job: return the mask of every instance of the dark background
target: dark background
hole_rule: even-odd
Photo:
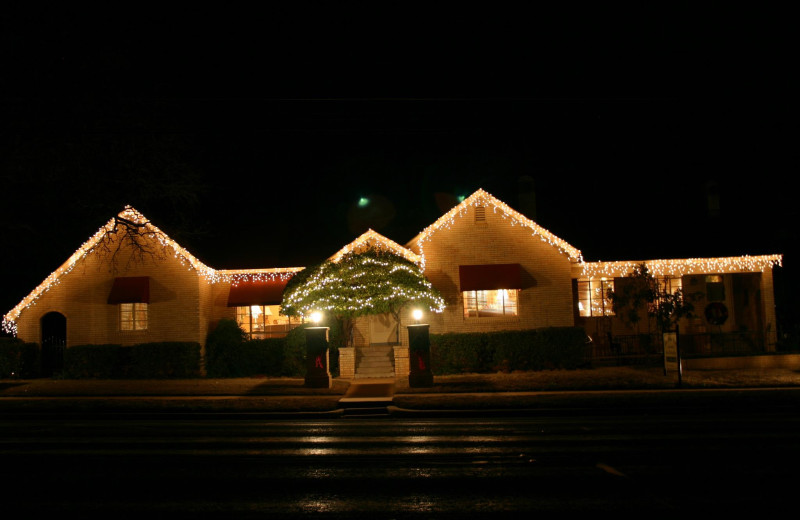
[[[796,86],[789,49],[798,46],[785,14],[765,8],[702,10],[678,3],[670,6],[619,5],[612,9],[571,5],[568,11],[491,8],[468,10],[409,3],[384,5],[300,2],[290,8],[182,10],[5,8],[0,23],[0,154],[2,262],[1,310],[8,311],[125,204],[134,206],[206,264],[218,268],[305,266],[325,258],[370,227],[403,245],[456,202],[482,187],[582,251],[586,261],[784,254],[784,267],[777,271],[778,310],[786,329],[795,322],[797,211],[793,182],[796,171]],[[360,197],[369,197],[370,206],[358,207]]]

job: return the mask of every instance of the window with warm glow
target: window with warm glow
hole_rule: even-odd
[[[147,330],[148,326],[148,303],[123,303],[119,305],[119,316],[120,330],[125,331],[136,331]]]
[[[666,277],[658,279],[659,291],[668,294],[675,294],[677,291],[682,289],[682,281],[681,277]]]
[[[290,324],[289,318],[279,314],[279,306],[275,305],[271,306],[255,305],[249,306],[240,306],[236,307],[236,320],[241,329],[245,332],[250,339],[263,339],[271,337],[283,336],[289,330]]]
[[[609,291],[614,291],[614,284],[613,280],[599,279],[591,280],[578,280],[578,302],[579,316],[584,317],[609,316],[614,315],[612,303],[608,296]]]
[[[501,289],[499,290],[489,290],[463,291],[464,311],[464,317],[516,316],[518,313],[518,289],[511,290]]]

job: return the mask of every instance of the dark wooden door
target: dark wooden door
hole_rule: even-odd
[[[63,362],[64,352],[66,345],[66,317],[58,312],[51,312],[43,316],[41,320],[42,355],[41,360],[42,377],[51,377],[59,373],[63,368]]]

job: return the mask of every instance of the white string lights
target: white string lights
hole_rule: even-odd
[[[628,276],[632,273],[635,266],[645,264],[653,276],[680,276],[693,274],[748,272],[762,272],[773,267],[782,265],[782,255],[770,255],[711,258],[671,259],[639,261],[593,262],[579,264],[582,270],[581,277],[593,279],[604,277],[621,277]]]
[[[189,269],[196,271],[210,283],[228,282],[235,285],[243,281],[285,280],[304,268],[300,267],[271,269],[235,270],[216,270],[206,265],[178,244],[131,206],[126,206],[118,217],[142,227],[143,231],[157,239],[161,246],[173,252],[173,256]],[[35,304],[40,297],[59,284],[63,277],[70,273],[83,258],[96,251],[101,242],[115,230],[115,219],[112,218],[84,243],[60,266],[2,318],[2,328],[5,332],[16,335],[17,330],[16,323],[23,310]]]
[[[240,270],[219,270],[215,272],[219,277],[217,281],[223,281],[228,282],[235,286],[241,283],[252,282],[286,281],[298,272],[303,270],[303,267],[294,267],[290,268],[283,268]]]
[[[302,285],[293,288],[285,293],[282,306],[288,313],[295,312],[305,316],[314,311],[331,311],[352,316],[386,311],[411,301],[426,305],[432,312],[441,313],[445,307],[445,301],[422,273],[421,268],[406,258],[411,263],[405,264],[401,255],[391,252],[392,256],[378,256],[382,251],[374,249],[333,256],[330,261],[321,264]]]
[[[490,207],[512,226],[521,226],[530,231],[531,235],[555,247],[572,261],[582,278],[597,278],[629,275],[637,264],[645,263],[652,274],[659,276],[679,276],[696,273],[760,272],[782,265],[782,255],[774,255],[639,261],[585,262],[580,251],[480,188],[418,234],[410,243],[418,245],[420,255],[370,229],[331,257],[334,263],[350,253],[372,248],[396,254],[425,270],[425,245],[438,231],[451,228],[457,218],[463,217],[471,207]],[[190,270],[194,270],[210,283],[230,283],[234,285],[245,282],[262,281],[285,281],[304,269],[303,267],[229,270],[216,270],[204,264],[169,237],[132,207],[126,206],[118,217],[139,226]],[[2,318],[2,330],[16,335],[16,322],[24,309],[34,305],[41,296],[60,283],[64,276],[68,275],[83,258],[97,250],[103,240],[116,231],[116,219],[112,218],[83,244],[60,266],[8,313]],[[319,280],[319,284],[334,283],[334,280]],[[367,301],[357,305],[369,305]]]
[[[583,262],[581,252],[562,239],[556,236],[482,189],[478,189],[475,193],[453,208],[424,230],[410,242],[416,243],[419,248],[422,258],[421,265],[424,271],[425,263],[424,244],[429,241],[436,232],[442,229],[450,229],[456,219],[464,216],[470,207],[492,207],[495,214],[499,213],[502,218],[509,221],[512,226],[522,226],[529,229],[532,235],[555,247],[562,253],[566,255],[574,262]]]
[[[344,256],[350,253],[372,248],[382,251],[387,251],[398,255],[415,264],[420,265],[421,256],[378,233],[370,229],[344,247],[331,257],[330,260],[337,264]]]

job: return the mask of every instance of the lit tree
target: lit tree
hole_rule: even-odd
[[[335,262],[330,260],[318,265],[304,269],[290,280],[284,292],[281,310],[283,314],[291,316],[308,316],[314,311],[328,312],[341,321],[346,344],[350,344],[354,318],[361,316],[391,313],[399,325],[401,321],[401,311],[407,305],[412,304],[427,308],[433,312],[442,312],[445,306],[443,298],[425,277],[419,266],[394,253],[371,248],[361,252],[348,253]]]
[[[693,301],[697,299],[695,295],[686,295],[681,288],[671,292],[651,274],[646,264],[643,263],[634,267],[633,272],[628,281],[617,291],[609,290],[608,295],[612,302],[614,312],[624,320],[637,328],[642,316],[642,311],[646,312],[647,316],[654,319],[659,331],[663,332],[672,330],[682,317],[692,317],[694,309]]]

